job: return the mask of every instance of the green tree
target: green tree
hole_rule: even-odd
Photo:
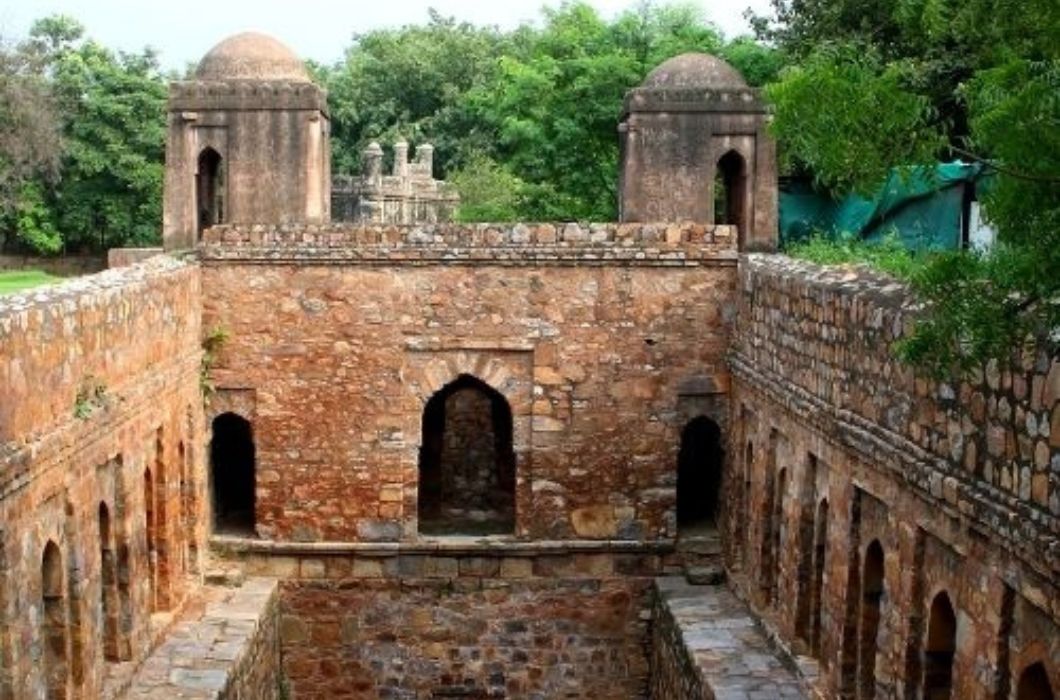
[[[58,179],[61,154],[61,122],[45,71],[45,62],[39,52],[31,47],[0,43],[0,226],[3,232],[0,242],[9,237],[31,247],[52,250],[58,235],[51,225],[43,199],[45,187]]]
[[[50,47],[50,71],[63,118],[64,145],[62,180],[51,195],[55,218],[68,246],[102,249],[115,246],[150,244],[158,241],[161,221],[161,194],[164,163],[166,86],[153,52],[146,50],[138,54],[115,53],[90,40],[83,40],[83,32],[53,18],[38,22],[31,31],[31,38]]]
[[[1053,0],[871,0],[775,0],[772,19],[755,19],[760,36],[773,40],[799,64],[784,71],[768,93],[775,106],[774,128],[787,161],[838,193],[870,187],[889,167],[958,157],[986,163],[995,174],[993,187],[985,195],[985,209],[1000,232],[1001,243],[987,255],[966,252],[938,255],[912,281],[929,305],[901,350],[908,359],[940,374],[975,367],[988,358],[1003,358],[1027,338],[1046,343],[1056,353],[1056,329],[1060,322],[1060,8]]]
[[[332,68],[316,67],[316,75],[328,89],[332,121],[333,167],[339,172],[359,171],[361,150],[371,142],[392,143],[400,137],[415,143],[432,141],[437,148],[439,172],[445,174],[455,162],[463,161],[478,150],[474,123],[470,123],[461,103],[462,96],[475,86],[490,79],[507,42],[499,30],[460,23],[431,11],[427,25],[373,31],[355,36],[343,62]]]

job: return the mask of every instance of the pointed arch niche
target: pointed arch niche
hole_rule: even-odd
[[[226,206],[225,163],[219,152],[212,147],[207,146],[201,150],[198,157],[195,177],[196,185],[197,226],[198,238],[201,239],[203,231],[226,220]]]
[[[422,422],[422,439],[418,462],[419,474],[418,519],[420,532],[426,534],[508,534],[514,531],[515,505],[515,457],[512,444],[513,428],[511,407],[502,395],[483,381],[470,375],[462,374],[433,395],[424,408]]]

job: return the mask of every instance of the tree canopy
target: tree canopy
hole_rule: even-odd
[[[789,169],[810,174],[819,185],[837,193],[869,190],[891,167],[957,158],[988,163],[994,185],[981,195],[992,223],[999,229],[1000,243],[988,253],[958,251],[935,255],[912,280],[928,308],[902,350],[908,359],[942,373],[974,367],[986,359],[1002,359],[1025,341],[1044,343],[1055,353],[1060,314],[1060,6],[1051,0],[774,0],[771,16],[752,19],[760,39],[773,41],[789,60],[789,65],[766,91],[775,111],[774,128]]]

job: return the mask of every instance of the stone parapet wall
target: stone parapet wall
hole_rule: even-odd
[[[400,700],[423,698],[563,698],[593,700],[625,700],[647,697],[649,625],[648,579],[611,579],[589,578],[520,582],[497,580],[411,580],[324,583],[288,582],[283,587],[281,634],[284,670],[291,695],[302,700],[394,698]]]
[[[0,382],[5,392],[0,409],[0,443],[27,443],[43,432],[72,417],[76,397],[86,382],[114,393],[126,382],[137,380],[139,374],[186,354],[185,348],[199,346],[198,307],[198,268],[169,257],[160,257],[146,263],[84,277],[0,298]]]
[[[918,375],[895,357],[893,346],[911,327],[914,303],[902,285],[865,269],[828,269],[778,256],[751,255],[741,270],[740,322],[734,340],[733,373],[753,387],[785,403],[858,454],[895,473],[931,501],[969,521],[1024,556],[1028,564],[1060,576],[1060,362],[1043,351],[1027,353],[1009,368],[992,364],[967,381],[936,382]]]
[[[964,381],[937,382],[920,376],[894,358],[894,343],[908,332],[916,310],[905,286],[864,268],[826,268],[777,256],[751,256],[741,260],[738,319],[732,354],[732,449],[725,476],[730,517],[726,524],[727,562],[737,588],[802,663],[819,665],[818,690],[827,697],[873,694],[877,697],[922,697],[927,684],[928,634],[935,610],[952,609],[955,621],[953,642],[953,654],[951,696],[964,698],[1009,698],[1027,669],[1041,662],[1055,687],[1060,687],[1060,508],[1058,500],[1060,364],[1043,353],[1029,352],[1006,366],[991,365]]]
[[[596,577],[655,577],[672,570],[673,544],[666,542],[595,541],[583,540],[519,542],[504,538],[488,539],[445,537],[408,543],[275,542],[215,536],[211,540],[212,551],[219,561],[252,575],[274,577],[286,580],[324,580],[375,579],[398,580],[408,577],[431,579],[465,579],[552,580],[558,578]]]
[[[198,267],[162,256],[143,264],[101,273],[0,300],[0,564],[0,699],[43,696],[47,668],[66,668],[53,677],[64,679],[70,696],[97,697],[109,663],[140,661],[152,642],[152,613],[179,609],[190,588],[206,533],[202,406],[199,383],[201,305]],[[61,659],[48,660],[46,638],[62,631],[68,641]],[[42,614],[46,571],[52,571],[47,597],[58,612],[46,630]],[[46,564],[48,550],[58,551],[51,569]]]
[[[736,234],[735,227],[692,224],[600,224],[554,223],[396,226],[374,226],[334,223],[326,225],[273,226],[265,225],[224,225],[206,230],[201,250],[204,261],[284,262],[289,261],[331,261],[339,263],[422,263],[442,261],[448,264],[550,264],[575,263],[582,265],[668,265],[735,264]]]
[[[652,588],[651,700],[713,700],[717,698],[759,698],[773,700],[800,700],[810,697],[803,678],[792,669],[790,661],[772,647],[769,639],[745,606],[725,586],[694,586],[679,577],[656,578]]]
[[[164,641],[145,662],[122,697],[140,700],[278,700],[284,698],[279,639],[280,600],[277,581],[265,578],[250,578],[235,588],[208,586],[202,589],[199,604],[205,607],[201,614],[177,623]]]

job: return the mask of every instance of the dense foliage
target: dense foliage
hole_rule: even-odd
[[[981,197],[1002,241],[990,253],[955,252],[937,256],[912,277],[914,287],[928,303],[928,310],[901,351],[908,359],[941,373],[974,367],[987,358],[1003,358],[1025,341],[1045,343],[1055,355],[1060,324],[1060,5],[1051,0],[776,0],[772,16],[754,20],[760,38],[773,40],[792,63],[767,91],[775,109],[775,128],[789,168],[810,174],[818,184],[837,193],[868,190],[891,166],[953,158],[987,162],[995,173],[994,186]]]
[[[691,6],[643,4],[608,21],[583,2],[543,10],[541,22],[505,32],[455,21],[431,11],[426,23],[357,34],[337,65],[310,65],[317,80],[328,89],[333,131],[333,164],[337,173],[358,172],[362,149],[375,139],[386,145],[400,138],[436,146],[437,174],[454,180],[464,197],[459,216],[467,220],[560,219],[613,219],[616,207],[617,127],[623,95],[660,62],[683,51],[698,50],[721,54],[743,71],[753,85],[768,82],[780,68],[779,53],[746,37],[729,43]],[[59,16],[37,21],[28,40],[0,52],[0,123],[12,126],[0,139],[0,244],[45,253],[148,243],[158,240],[164,143],[165,78],[149,49],[137,54],[115,53],[88,39],[77,21]]]
[[[336,169],[356,171],[361,150],[372,141],[391,142],[400,136],[417,143],[429,140],[437,147],[439,174],[456,181],[464,201],[459,214],[466,220],[499,219],[611,219],[615,217],[618,149],[616,130],[624,94],[663,60],[686,51],[706,51],[722,55],[743,71],[753,85],[773,79],[781,65],[777,52],[747,38],[728,43],[692,6],[643,4],[608,22],[586,3],[572,3],[543,11],[541,26],[524,26],[507,33],[456,22],[432,13],[427,24],[357,35],[342,64],[316,69],[330,93]]]
[[[22,248],[49,254],[69,249],[105,249],[112,246],[143,244],[159,239],[164,143],[165,82],[151,51],[135,54],[115,53],[84,37],[81,25],[66,17],[49,17],[34,24],[28,40],[4,53],[7,60],[26,66],[22,82],[34,87],[34,99],[8,102],[5,109],[25,111],[27,126],[17,132],[25,144],[34,144],[35,166],[0,167],[0,182],[13,182],[12,196],[0,200],[0,225],[5,240]],[[10,85],[20,73],[6,71],[0,80]],[[3,159],[2,166],[20,161],[9,156]]]

